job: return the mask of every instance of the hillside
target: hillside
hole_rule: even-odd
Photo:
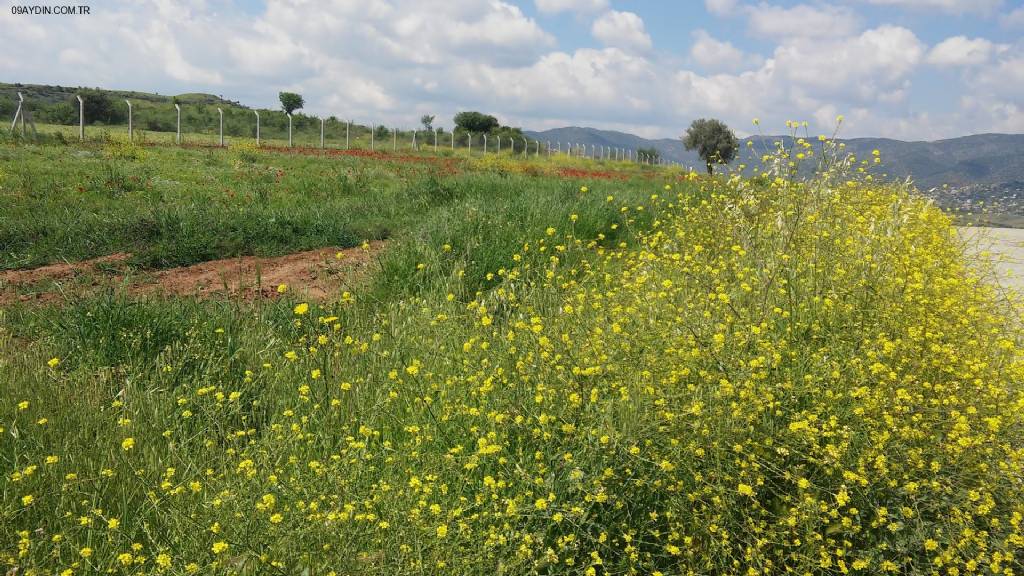
[[[245,108],[249,108],[237,102],[228,100],[222,97],[209,94],[197,93],[189,93],[177,95],[166,95],[146,92],[63,86],[10,83],[0,83],[0,101],[17,101],[17,93],[21,92],[26,99],[38,105],[46,106],[63,102],[72,102],[77,94],[84,90],[97,90],[103,92],[112,98],[121,100],[125,99],[160,104],[172,104],[174,97],[182,104],[196,104]]]
[[[917,187],[937,200],[943,207],[960,212],[977,212],[983,205],[987,212],[1005,215],[1024,215],[1024,134],[979,134],[931,142],[921,141],[908,142],[883,138],[858,138],[843,140],[850,152],[865,158],[877,149],[881,153],[888,178],[901,180],[910,178]],[[15,109],[19,90],[25,96],[38,123],[78,124],[78,111],[74,98],[77,93],[101,93],[109,99],[110,105],[86,121],[91,124],[125,124],[127,117],[123,99],[133,100],[135,125],[143,130],[174,131],[174,100],[183,103],[182,124],[184,130],[211,133],[218,124],[216,107],[223,107],[225,133],[230,136],[255,136],[251,108],[219,96],[197,93],[171,95],[134,91],[96,89],[45,85],[0,83],[0,118],[9,119]],[[563,149],[570,143],[633,149],[654,147],[668,160],[699,169],[703,164],[694,152],[686,151],[679,139],[648,139],[624,132],[573,126],[537,132],[527,131],[523,135],[542,142],[560,143]],[[279,110],[261,110],[264,136],[285,137],[288,119]],[[741,141],[742,156],[737,162],[751,160],[746,142],[752,141],[757,155],[772,150],[776,141],[789,140],[789,136],[755,136]],[[299,113],[294,118],[295,129],[300,132],[319,128],[318,118]],[[327,126],[328,138],[342,138],[342,125],[332,121]],[[1022,222],[1001,219],[999,223],[1017,225]]]
[[[861,138],[842,140],[855,155],[866,156],[876,149],[881,153],[890,176],[903,179],[909,177],[923,190],[941,186],[998,185],[1024,181],[1024,134],[981,134],[931,142],[918,141],[910,142],[881,138]],[[635,150],[640,147],[652,147],[658,149],[665,158],[688,166],[699,167],[703,164],[695,152],[686,151],[679,139],[647,139],[624,132],[576,127],[567,127],[537,132],[527,132],[528,136],[542,141],[578,143],[588,145],[622,147]],[[755,136],[741,141],[741,150],[745,150],[747,141],[752,140],[759,151],[776,141],[790,138],[781,136]]]

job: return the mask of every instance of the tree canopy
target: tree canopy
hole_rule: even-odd
[[[89,124],[99,123],[106,124],[117,124],[126,121],[127,115],[126,110],[115,104],[109,96],[103,92],[98,90],[82,90],[80,94],[84,102],[84,106],[85,122]],[[74,100],[73,110],[77,110],[77,100]]]
[[[698,154],[705,161],[708,174],[713,174],[713,164],[727,164],[735,158],[738,150],[738,139],[729,127],[720,120],[701,118],[693,122],[682,139],[686,150],[697,150]]]
[[[658,161],[661,156],[660,151],[653,147],[644,148],[642,147],[637,149],[637,157],[643,161],[649,161],[653,163]]]
[[[286,114],[290,114],[299,109],[303,108],[304,104],[304,99],[300,94],[289,92],[280,92],[279,97],[282,108]]]
[[[473,111],[458,112],[454,117],[454,122],[457,127],[469,132],[490,132],[500,126],[500,124],[496,117],[479,112]]]
[[[429,131],[433,131],[433,124],[435,120],[435,115],[422,115],[420,121],[423,126],[424,130]]]

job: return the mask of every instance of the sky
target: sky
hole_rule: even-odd
[[[276,107],[279,90],[301,92],[307,113],[403,128],[415,127],[423,114],[437,115],[437,125],[450,126],[454,112],[475,109],[495,115],[505,124],[538,130],[571,125],[620,130],[648,137],[678,137],[696,117],[724,119],[739,134],[784,132],[787,120],[808,121],[811,132],[832,133],[841,114],[843,137],[879,136],[910,140],[932,140],[986,132],[1024,133],[1024,0],[671,0],[78,0],[55,2],[0,1],[0,81],[152,91],[167,94],[204,91],[256,107]],[[12,9],[24,5],[89,5],[89,15],[21,15]]]

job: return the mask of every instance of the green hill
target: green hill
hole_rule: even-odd
[[[249,109],[238,102],[225,99],[220,96],[201,93],[188,93],[176,95],[164,95],[157,93],[121,90],[112,90],[97,88],[11,83],[0,83],[0,100],[6,101],[11,100],[17,102],[17,93],[21,92],[26,99],[34,105],[44,107],[63,102],[71,102],[75,100],[75,96],[85,91],[101,92],[113,99],[121,100],[126,99],[143,102],[168,104],[172,105],[175,98],[182,104],[198,104]]]

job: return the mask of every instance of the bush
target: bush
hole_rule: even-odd
[[[3,451],[11,465],[0,516],[11,529],[0,535],[1,558],[9,565],[59,571],[68,557],[97,572],[147,564],[189,572],[544,574],[1020,573],[1024,568],[1024,367],[1014,305],[1000,299],[965,260],[945,215],[901,188],[854,180],[850,160],[829,159],[827,175],[806,183],[789,180],[789,162],[781,156],[760,182],[685,177],[698,189],[673,181],[640,205],[568,186],[539,205],[494,203],[486,196],[434,216],[438,224],[402,244],[392,266],[422,288],[382,303],[346,295],[337,306],[322,309],[297,302],[289,319],[264,310],[142,334],[134,319],[161,315],[75,311],[86,327],[102,321],[124,327],[106,357],[156,361],[144,379],[126,379],[113,367],[95,373],[58,362],[35,370],[32,391],[75,389],[75,411],[36,404],[6,407]],[[549,219],[546,231],[506,246],[482,242],[506,227]],[[219,363],[197,370],[206,349]],[[201,335],[206,346],[187,345],[190,329]],[[610,214],[619,215],[610,227],[590,229]],[[464,279],[490,270],[478,283]],[[231,361],[230,374],[214,368]]]

